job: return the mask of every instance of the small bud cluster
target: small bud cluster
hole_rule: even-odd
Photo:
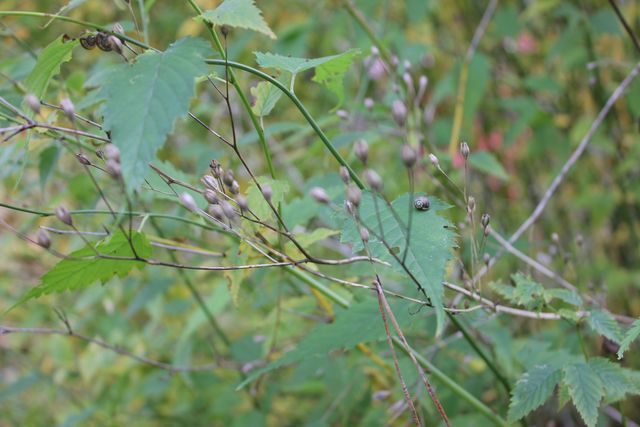
[[[484,213],[481,218],[481,224],[483,228],[483,232],[485,237],[489,235],[490,229],[490,222],[491,218],[489,214],[488,213]]]
[[[110,175],[115,179],[121,178],[122,174],[120,160],[120,152],[118,148],[113,144],[108,144],[103,148],[104,157],[106,161],[106,168]]]

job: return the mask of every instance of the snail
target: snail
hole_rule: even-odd
[[[417,210],[424,211],[428,210],[430,206],[430,202],[427,196],[420,196],[415,199],[414,204],[414,205]]]

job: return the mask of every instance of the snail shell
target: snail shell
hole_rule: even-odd
[[[427,196],[418,196],[414,201],[414,205],[417,210],[424,211],[428,210],[430,206],[430,202]]]

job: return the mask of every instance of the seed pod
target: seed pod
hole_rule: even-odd
[[[236,198],[236,202],[241,210],[242,211],[247,211],[249,207],[248,206],[248,202],[246,198],[242,195],[238,195]]]
[[[75,109],[73,104],[71,100],[67,98],[65,98],[61,100],[61,107],[64,113],[70,121],[74,121],[75,119]]]
[[[73,222],[72,223],[72,218],[70,213],[64,206],[60,205],[55,210],[55,214],[58,219],[59,220],[65,224],[71,226]]]
[[[341,166],[339,172],[340,172],[340,176],[342,180],[345,184],[349,184],[351,179],[350,174],[347,168],[343,166]]]
[[[115,33],[121,34],[125,34],[125,32],[123,26],[118,22],[116,22],[112,27],[112,31]]]
[[[229,189],[233,183],[234,179],[234,175],[232,171],[230,170],[228,170],[223,174],[222,179],[223,182]]]
[[[410,169],[414,166],[417,160],[417,156],[415,151],[410,145],[406,144],[404,145],[403,145],[401,153],[403,162],[406,167]]]
[[[210,163],[210,168],[214,177],[219,179],[223,172],[222,168],[220,164],[217,160],[213,159]]]
[[[428,210],[430,207],[430,201],[428,197],[424,196],[418,196],[414,201],[414,206],[417,210],[424,211]]]
[[[99,149],[97,150],[96,151],[96,155],[99,159],[103,160],[107,160],[106,159],[105,153],[103,149]]]
[[[354,149],[356,156],[363,164],[367,164],[368,154],[369,151],[367,142],[363,139],[360,139],[356,141]]]
[[[383,187],[383,183],[381,177],[375,171],[371,169],[367,169],[364,174],[365,181],[367,182],[370,187],[376,191],[381,191]]]
[[[92,164],[91,162],[85,155],[81,153],[77,153],[76,156],[77,159],[82,165],[89,166]]]
[[[325,204],[329,204],[331,200],[328,194],[327,193],[323,188],[319,187],[313,187],[310,191],[310,195],[319,203]]]
[[[366,109],[370,110],[373,108],[374,104],[374,103],[373,99],[369,98],[365,98],[364,101],[364,105]]]
[[[219,200],[215,192],[209,189],[206,189],[204,193],[204,197],[206,201],[210,204],[216,204],[220,201]]]
[[[366,243],[368,242],[369,238],[369,231],[364,227],[360,227],[360,236],[362,241]]]
[[[412,76],[407,72],[406,71],[403,75],[403,80],[408,89],[409,93],[413,94],[415,89],[414,86],[414,82]]]
[[[491,231],[491,227],[490,225],[486,225],[488,226],[484,227],[483,233],[486,238],[490,233]]]
[[[345,110],[341,109],[336,111],[336,115],[341,119],[345,120],[349,118],[349,113]]]
[[[468,143],[463,141],[460,145],[460,152],[465,161],[468,159],[470,153],[470,149]]]
[[[180,195],[180,200],[183,205],[189,210],[195,212],[198,210],[197,204],[196,203],[194,199],[191,195],[191,194],[185,192]]]
[[[344,202],[344,206],[345,210],[349,215],[354,216],[356,208],[354,206],[350,201],[346,200]]]
[[[121,178],[122,174],[120,163],[117,162],[112,159],[108,159],[106,163],[106,168],[108,172],[113,178],[117,180],[117,179]]]
[[[265,184],[263,185],[262,186],[262,193],[266,201],[269,203],[271,202],[272,194],[273,194],[271,185]]]
[[[467,209],[469,213],[471,213],[475,211],[476,203],[475,199],[473,196],[469,196],[467,203]]]
[[[357,186],[351,185],[347,187],[347,199],[353,206],[358,207],[361,201],[362,196],[362,192],[361,191]]]
[[[416,97],[417,101],[419,102],[423,97],[426,91],[428,84],[428,77],[424,75],[421,75],[419,79],[418,91]]]
[[[233,207],[229,202],[225,200],[221,200],[219,204],[220,208],[221,207],[224,214],[227,218],[231,220],[235,219],[236,215],[236,212]]]
[[[35,114],[39,114],[41,110],[41,105],[38,99],[35,95],[31,94],[28,94],[25,98],[25,102],[29,107]]]
[[[484,213],[481,217],[481,223],[484,228],[485,228],[489,225],[491,217],[490,216],[488,213]]]
[[[38,245],[46,249],[47,249],[51,246],[51,242],[47,231],[42,228],[38,230],[36,237],[36,241]]]
[[[391,108],[392,116],[394,120],[398,126],[403,126],[406,122],[408,111],[406,106],[403,102],[399,100],[395,100],[392,104]]]
[[[107,144],[104,148],[104,152],[107,160],[111,160],[115,162],[120,162],[120,151],[116,145],[112,144]]]
[[[229,188],[230,192],[235,195],[239,194],[240,190],[240,187],[237,181],[234,180]]]
[[[205,186],[206,187],[211,190],[219,190],[219,186],[217,181],[216,180],[216,179],[209,175],[205,175],[204,177],[203,175],[202,181]]]
[[[223,221],[225,217],[225,216],[224,212],[219,204],[214,204],[216,205],[210,205],[207,210],[210,215],[214,218],[219,221]]]
[[[439,167],[439,161],[437,157],[432,153],[428,156],[432,165],[437,168]]]

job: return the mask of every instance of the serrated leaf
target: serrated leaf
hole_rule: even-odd
[[[587,322],[592,329],[597,333],[617,343],[621,343],[621,337],[622,333],[619,325],[613,316],[607,310],[595,310],[590,312],[589,316],[587,318]]]
[[[544,300],[545,290],[543,286],[536,282],[530,277],[526,276],[521,273],[516,273],[511,276],[515,286],[511,286],[500,283],[491,283],[490,285],[492,289],[511,302],[520,305],[531,308],[540,304]]]
[[[70,40],[65,42],[61,36],[47,46],[43,50],[39,55],[36,63],[33,69],[25,81],[24,84],[28,92],[34,95],[40,100],[44,98],[51,79],[60,73],[60,68],[62,64],[69,61],[72,57],[72,51],[79,42],[78,40]]]
[[[200,18],[216,26],[224,26],[235,27],[247,29],[265,34],[271,38],[276,40],[276,36],[263,18],[261,10],[256,6],[253,0],[226,0],[215,9],[206,11],[198,18]]]
[[[573,403],[587,426],[591,427],[595,427],[597,422],[599,405],[604,393],[603,385],[599,376],[588,364],[580,362],[563,367],[564,377],[563,381],[567,386]]]
[[[568,387],[565,384],[561,383],[558,390],[558,411],[559,411],[570,401],[571,397],[569,393]]]
[[[98,258],[90,247],[86,247],[71,253],[68,258],[57,263],[51,270],[44,274],[39,285],[26,293],[16,305],[21,304],[31,299],[55,292],[61,292],[82,289],[98,281],[104,283],[116,275],[123,277],[134,267],[145,265],[141,262],[130,260]],[[126,237],[122,232],[118,231],[109,237],[99,242],[94,246],[100,254],[116,257],[133,257],[134,254]],[[151,256],[151,246],[144,234],[137,232],[133,232],[131,239],[137,254],[144,258]]]
[[[395,270],[410,277],[406,270],[418,281],[433,305],[436,313],[437,321],[436,335],[440,334],[444,325],[443,290],[442,282],[447,262],[452,258],[451,250],[455,245],[453,227],[447,220],[436,214],[449,206],[434,197],[430,197],[431,207],[426,211],[415,210],[409,194],[402,195],[391,204],[393,212],[379,196],[375,204],[372,193],[364,191],[359,211],[360,221],[371,230],[368,246],[371,255],[389,262]],[[363,246],[360,236],[359,228],[352,218],[341,212],[342,242],[352,244],[354,252],[362,250]],[[407,227],[410,211],[412,215],[412,225],[410,243],[407,251],[405,269],[398,260],[402,260],[407,240]],[[387,245],[396,254],[392,254],[385,244],[373,234],[384,235]],[[376,212],[376,203],[379,215]]]
[[[283,94],[281,90],[269,82],[263,81],[251,89],[251,93],[254,98],[254,102],[252,106],[252,110],[254,114],[260,117],[268,116]],[[287,87],[290,85],[292,76],[283,76],[279,79],[281,83]]]
[[[521,377],[512,391],[512,394],[509,406],[508,418],[511,423],[523,417],[543,404],[551,395],[555,387],[561,379],[561,371],[547,364],[536,366]]]
[[[469,162],[472,167],[480,171],[498,178],[506,182],[510,179],[508,174],[502,165],[493,154],[487,151],[480,151],[472,153],[469,157]]]
[[[194,80],[198,76],[206,73],[207,67],[203,59],[209,48],[205,40],[193,38],[183,38],[174,43],[164,52],[147,52],[139,56],[137,62],[132,65],[123,64],[117,71],[109,73],[108,78],[100,92],[100,97],[106,100],[103,110],[105,128],[110,131],[113,143],[120,149],[122,172],[128,191],[137,190],[146,176],[149,162],[155,158],[155,153],[164,143],[167,136],[172,130],[177,119],[187,113],[189,102],[194,94]]]
[[[546,289],[544,292],[545,300],[550,301],[553,299],[559,299],[569,304],[576,306],[582,306],[582,300],[580,296],[575,292],[567,289],[554,288],[552,289]]]
[[[622,358],[625,351],[627,351],[633,341],[635,341],[640,335],[640,319],[636,319],[624,336],[623,340],[620,343],[620,347],[617,353],[618,359]]]
[[[258,187],[252,182],[247,192],[247,201],[250,209],[257,217],[263,219],[273,217],[273,212],[268,203],[265,201],[263,196]],[[266,177],[258,177],[258,182],[262,185],[268,184],[271,188],[272,192],[271,201],[272,205],[277,207],[279,203],[283,202],[285,196],[289,191],[289,182],[282,180],[276,180]]]
[[[638,394],[640,391],[640,384],[633,382],[633,371],[623,368],[619,365],[603,358],[596,358],[588,360],[589,366],[599,377],[603,385],[606,402],[610,403],[621,400],[628,394]]]

